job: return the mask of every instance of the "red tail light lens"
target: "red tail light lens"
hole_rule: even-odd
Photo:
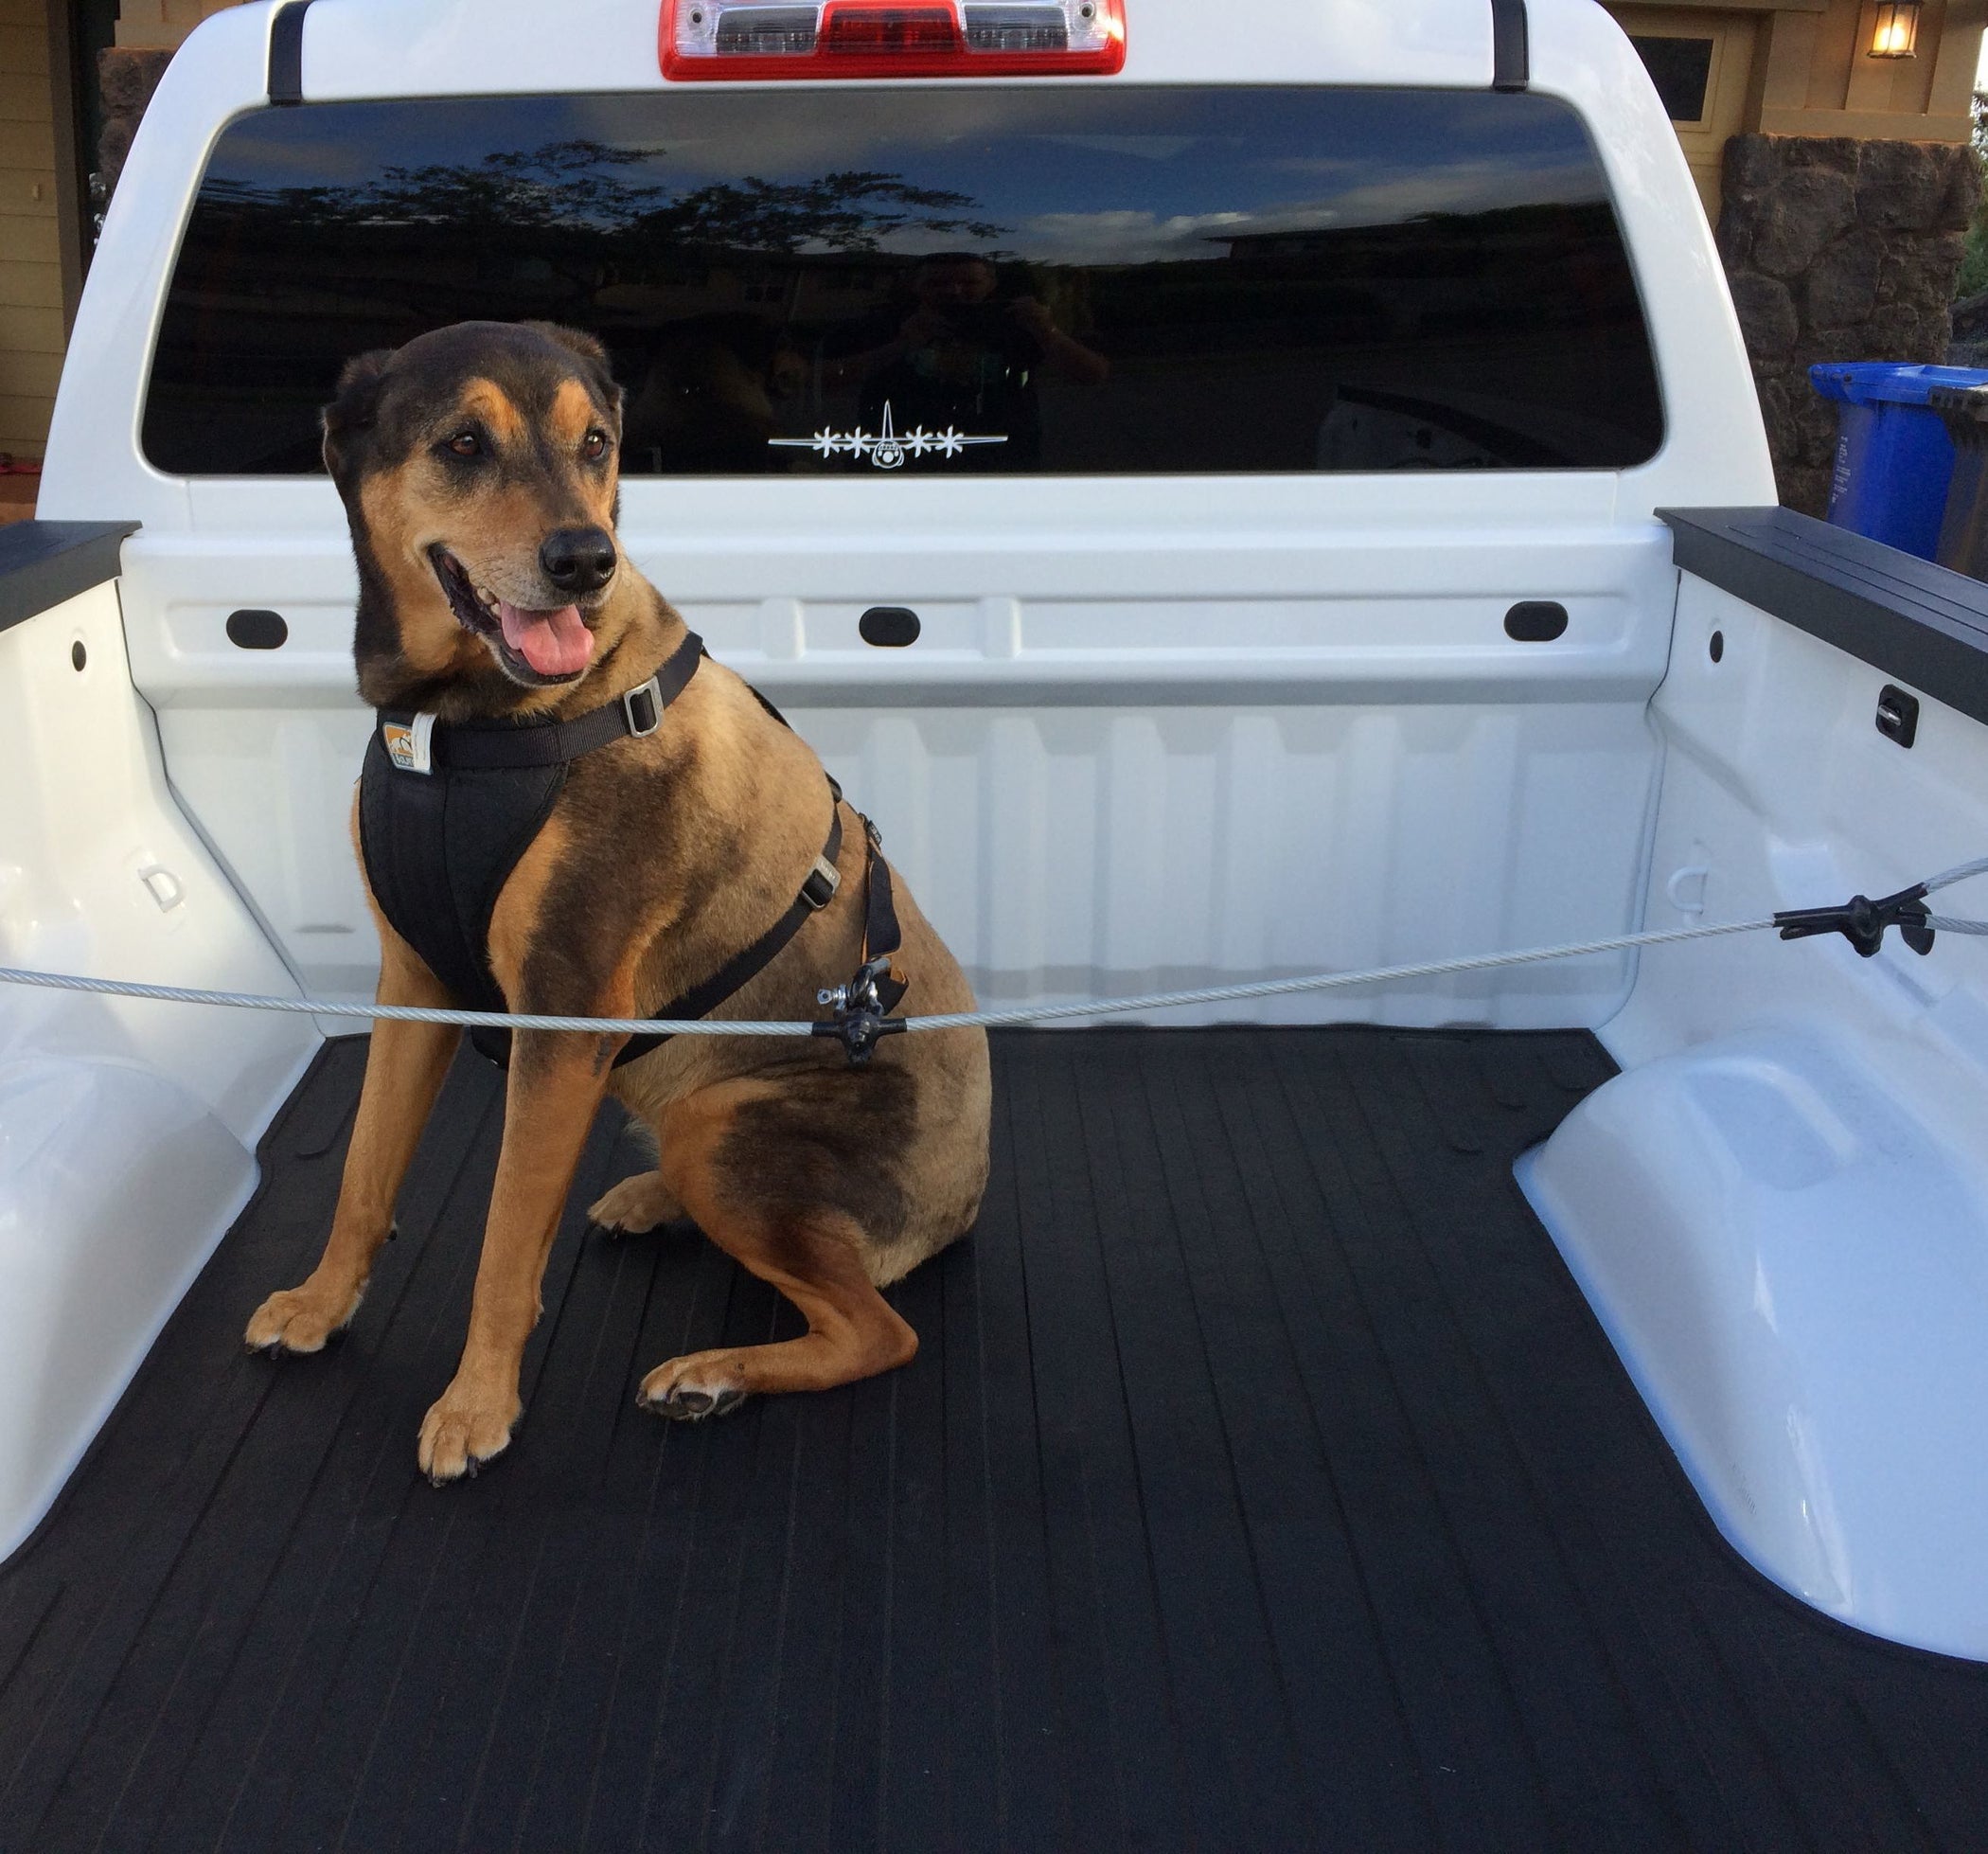
[[[673,80],[1110,74],[1122,69],[1125,53],[1124,0],[665,0],[659,26],[662,73]]]
[[[822,51],[834,55],[953,53],[961,48],[954,14],[950,8],[913,9],[840,4],[825,7],[820,40]]]

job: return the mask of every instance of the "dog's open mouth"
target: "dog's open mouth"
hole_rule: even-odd
[[[475,584],[460,562],[442,545],[430,549],[430,559],[455,617],[465,628],[494,644],[508,671],[524,681],[554,682],[571,680],[583,672],[591,661],[595,639],[576,604],[549,611],[517,607]]]

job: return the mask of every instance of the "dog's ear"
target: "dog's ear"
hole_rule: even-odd
[[[394,350],[381,348],[349,359],[341,371],[334,400],[322,409],[323,453],[327,470],[336,480],[351,457],[354,438],[371,428],[376,415],[380,392]]]
[[[521,326],[562,348],[587,365],[602,400],[619,416],[624,397],[623,391],[613,378],[609,355],[604,346],[592,334],[561,325],[544,321],[527,321]]]

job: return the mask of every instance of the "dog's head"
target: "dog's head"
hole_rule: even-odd
[[[621,398],[601,346],[587,335],[548,324],[469,322],[435,330],[395,349],[364,354],[347,365],[324,417],[324,459],[346,507],[363,584],[355,651],[362,691],[377,702],[434,688],[511,693],[573,685],[612,650],[627,621],[617,611],[617,579],[629,579],[614,539]]]

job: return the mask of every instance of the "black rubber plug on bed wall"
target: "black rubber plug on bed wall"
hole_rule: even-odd
[[[1564,634],[1568,627],[1569,616],[1565,607],[1557,602],[1531,600],[1514,604],[1505,615],[1504,627],[1506,633],[1517,642],[1552,642]]]
[[[864,641],[874,646],[888,648],[899,648],[911,645],[920,635],[921,626],[917,614],[907,607],[877,606],[864,611],[859,620],[859,633]]]
[[[286,621],[277,612],[260,609],[243,609],[230,613],[225,627],[229,640],[240,649],[261,651],[277,649],[286,642],[289,634]]]

